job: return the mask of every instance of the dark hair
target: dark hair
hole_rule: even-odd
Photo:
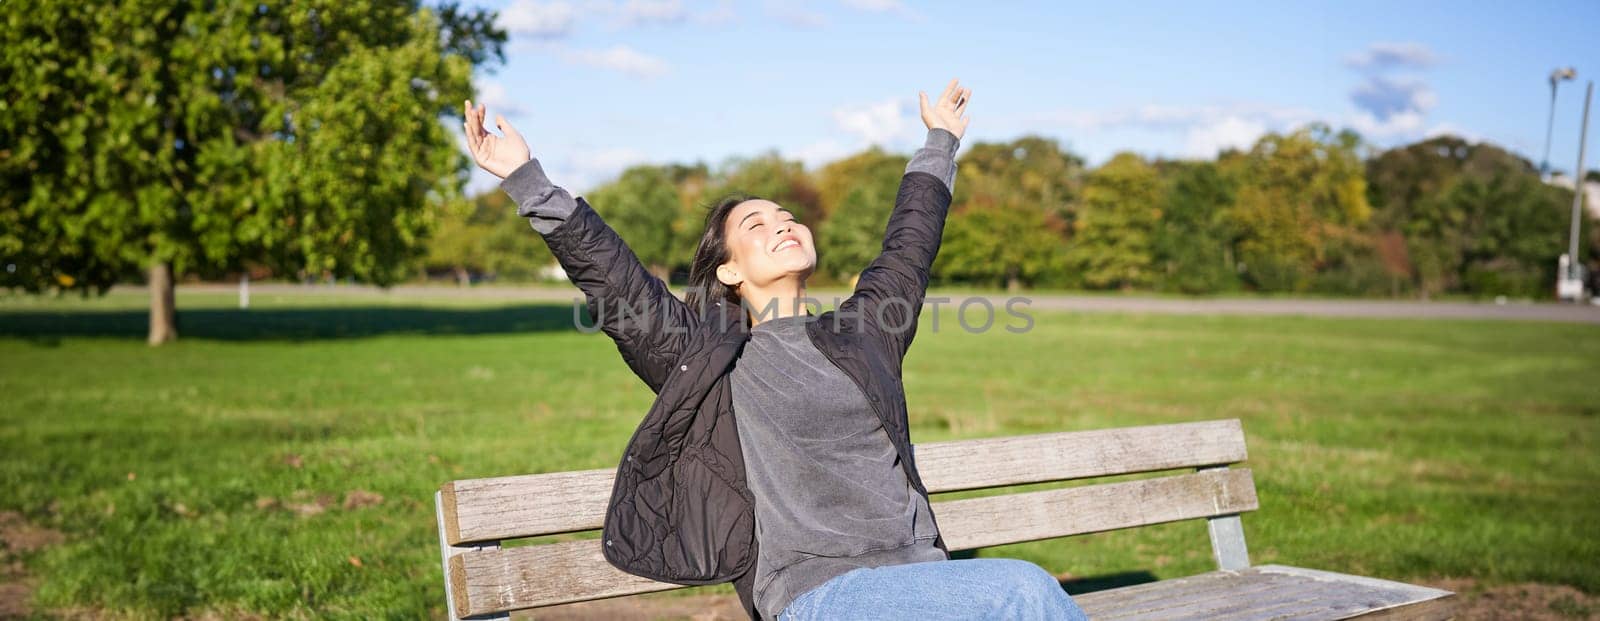
[[[738,205],[749,200],[759,200],[760,197],[740,192],[724,196],[710,207],[705,218],[705,227],[690,267],[686,303],[695,313],[704,314],[709,307],[719,301],[730,303],[737,307],[741,305],[742,301],[735,288],[727,286],[717,278],[716,269],[730,259],[725,224],[729,213]]]

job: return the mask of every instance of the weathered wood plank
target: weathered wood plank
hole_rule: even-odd
[[[1456,618],[1458,603],[1457,595],[1453,593],[1447,596],[1431,600],[1356,614],[1343,618],[1350,619],[1360,619],[1364,621],[1448,621]]]
[[[451,583],[449,579],[449,559],[461,551],[450,545],[445,534],[448,530],[445,523],[444,510],[444,502],[442,498],[442,492],[436,492],[435,498],[436,506],[436,518],[441,557],[441,565],[443,573],[446,579],[444,583],[446,594],[448,618],[453,621],[459,618],[455,609]]]
[[[916,465],[929,491],[935,493],[1053,481],[1060,481],[1242,462],[1247,458],[1244,435],[1239,419],[1028,435],[922,444],[915,449]]]
[[[1163,605],[1167,602],[1181,599],[1196,600],[1213,597],[1220,593],[1227,593],[1226,589],[1219,588],[1220,580],[1217,572],[1165,580],[1138,586],[1152,587],[1145,591],[1129,592],[1130,587],[1087,594],[1082,597],[1101,600],[1097,605],[1131,614]],[[1263,588],[1276,588],[1297,580],[1294,576],[1260,576],[1252,584]]]
[[[436,510],[436,520],[440,545],[442,571],[446,578],[444,582],[446,594],[448,618],[454,621],[460,618],[454,604],[453,583],[448,579],[450,572],[450,560],[455,556],[466,551],[482,549],[499,549],[499,542],[481,542],[459,546],[453,546],[447,542],[444,534],[446,530],[442,492],[436,492],[435,498]],[[509,619],[507,615],[490,616],[489,619]]]
[[[597,529],[602,525],[615,474],[613,469],[590,470],[454,481],[440,488],[446,503],[445,522],[451,543],[482,540],[498,540]]]
[[[933,509],[949,549],[961,550],[1254,510],[1258,506],[1249,469],[1237,469],[934,503]],[[597,540],[571,542],[460,554],[450,559],[450,579],[458,610],[467,616],[679,588],[675,585],[642,579],[617,570],[603,559]]]
[[[1262,590],[1249,582],[1218,590],[1215,597],[1175,605],[1169,604],[1154,608],[1132,615],[1112,617],[1126,621],[1153,621],[1230,619],[1235,620],[1264,617],[1268,618],[1327,609],[1318,599],[1325,598],[1362,604],[1382,596],[1356,585],[1342,584],[1312,585],[1302,580]],[[1338,618],[1330,610],[1325,618]],[[1394,602],[1382,601],[1383,606]]]
[[[604,559],[598,539],[592,539],[536,546],[528,546],[491,551],[462,553],[451,558],[448,576],[456,610],[465,615],[477,615],[612,597],[685,588],[679,585],[651,580],[621,572]]]
[[[1096,485],[934,503],[934,513],[948,548],[969,549],[1110,530],[1255,510],[1259,507],[1249,469],[1237,469]]]
[[[914,451],[918,470],[930,492],[935,493],[1233,463],[1246,459],[1243,431],[1237,419],[919,444]],[[507,539],[601,528],[614,477],[615,469],[590,470],[456,481],[442,487],[445,529],[449,543]]]
[[[1358,583],[1377,589],[1403,591],[1418,599],[1441,597],[1453,594],[1449,591],[1385,579],[1291,566],[1269,564],[1253,567],[1253,571],[1259,573],[1272,573],[1298,576],[1318,581]]]
[[[1269,565],[1237,571],[1222,571],[1080,595],[1073,598],[1096,620],[1167,621],[1186,619],[1306,619],[1384,618],[1389,619],[1441,619],[1449,617],[1454,605],[1453,594],[1447,591],[1379,579],[1276,565]]]

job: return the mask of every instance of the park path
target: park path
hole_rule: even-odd
[[[1016,311],[1057,310],[1095,312],[1128,312],[1193,315],[1285,315],[1384,318],[1517,320],[1600,324],[1600,305],[1520,301],[1492,302],[1243,297],[1170,297],[1026,292],[1015,295],[989,293],[973,294],[935,289],[929,292],[930,301],[941,297],[940,308],[951,308],[968,303],[968,312],[979,313],[985,301],[1004,317],[1007,302],[1014,297],[1027,299],[1017,301]],[[564,302],[582,301],[582,294],[574,287],[550,286],[485,286],[463,287],[428,285],[400,285],[387,290],[363,285],[305,285],[265,283],[250,285],[251,295],[334,296],[374,296],[392,300],[453,298],[516,301]],[[236,284],[191,284],[180,286],[180,291],[237,292]],[[849,296],[845,289],[808,289],[809,296],[826,302]],[[143,287],[119,287],[115,290],[143,292]]]

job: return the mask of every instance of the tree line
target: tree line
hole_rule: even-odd
[[[149,283],[151,344],[177,337],[173,287],[178,280],[237,278],[241,273],[299,280],[347,279],[384,286],[442,273],[457,280],[535,281],[554,260],[499,190],[469,198],[463,190],[471,165],[457,141],[462,94],[471,92],[473,72],[502,62],[506,35],[490,10],[461,8],[454,0],[301,0],[273,3],[196,0],[0,1],[0,146],[0,283],[10,292],[103,294],[115,283]],[[1453,294],[1549,297],[1565,242],[1572,191],[1541,183],[1530,162],[1491,144],[1444,137],[1379,151],[1349,132],[1311,124],[1205,160],[1154,160],[1123,152],[1095,168],[1050,138],[1028,135],[1006,142],[974,142],[962,155],[952,209],[934,274],[935,284],[1206,293],[1241,291],[1403,296]],[[874,147],[811,170],[774,152],[707,163],[634,166],[586,196],[658,276],[680,284],[702,230],[704,209],[722,195],[739,190],[780,202],[813,227],[819,238],[818,284],[846,283],[876,255],[908,156]],[[1584,216],[1582,261],[1599,273],[1592,217]]]
[[[1257,292],[1425,298],[1443,294],[1552,298],[1558,256],[1566,250],[1573,191],[1542,182],[1532,163],[1489,142],[1474,143],[1448,134],[1381,151],[1353,132],[1311,123],[1295,130],[1264,135],[1248,149],[1225,150],[1212,160],[1151,159],[1121,152],[1094,169],[1050,138],[1029,135],[1007,142],[975,142],[961,156],[952,208],[933,275],[934,283],[1002,287],[1194,293]],[[818,233],[818,284],[848,283],[877,253],[908,157],[873,147],[811,171],[773,151],[754,157],[732,158],[714,170],[704,164],[635,165],[584,196],[658,276],[681,284],[702,231],[704,209],[723,194],[741,190],[784,204]],[[429,269],[518,281],[538,278],[540,267],[554,261],[500,191],[477,196],[471,209],[444,222],[425,263]],[[1592,217],[1586,209],[1581,228],[1584,262],[1600,268]]]

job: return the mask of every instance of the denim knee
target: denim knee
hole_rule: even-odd
[[[1008,574],[1012,582],[1019,585],[1026,585],[1030,587],[1048,587],[1060,590],[1060,585],[1053,575],[1039,565],[1029,561],[1018,559],[1004,558],[1006,559],[990,559],[996,563],[1001,564],[1004,572]]]
[[[1031,562],[1018,559],[993,559],[1004,564],[1001,572],[1006,575],[1007,582],[1012,585],[1011,604],[1006,614],[1015,618],[1077,619],[1082,617],[1082,613],[1054,576],[1043,568]]]

